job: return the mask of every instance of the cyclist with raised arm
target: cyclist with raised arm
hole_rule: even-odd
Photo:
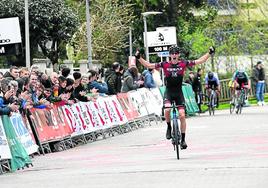
[[[245,90],[245,96],[247,96],[247,90],[251,89],[250,88],[250,85],[251,83],[249,78],[247,74],[243,68],[239,68],[233,75],[232,79],[234,83],[235,92],[235,96],[237,96],[237,95],[241,90],[243,87]]]
[[[135,56],[141,64],[150,69],[159,68],[163,68],[165,79],[166,90],[164,96],[164,107],[170,107],[173,100],[178,107],[178,109],[181,125],[180,123],[181,136],[182,134],[181,141],[181,149],[186,149],[187,145],[185,141],[186,124],[184,104],[185,103],[183,94],[182,89],[182,84],[183,78],[186,68],[196,65],[201,64],[207,61],[211,55],[215,53],[215,48],[210,46],[209,52],[204,55],[198,59],[193,61],[183,60],[179,59],[180,55],[180,51],[176,44],[169,48],[170,61],[157,63],[152,63],[148,62],[142,58],[139,51],[136,51]],[[165,109],[165,118],[167,125],[166,139],[171,139],[171,132],[170,113],[171,109]]]
[[[213,89],[214,89],[217,95],[217,99],[216,106],[217,108],[219,105],[220,88],[220,82],[217,74],[210,71],[206,74],[205,79],[205,88],[207,91],[209,97],[211,93],[212,88]]]

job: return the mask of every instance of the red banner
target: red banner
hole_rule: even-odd
[[[53,104],[53,108],[48,109],[39,109],[33,108],[32,107],[31,112],[33,116],[33,123],[35,124],[38,135],[41,142],[43,142],[51,140],[55,140],[63,138],[67,136],[71,135],[72,131],[67,122],[65,116],[64,116],[62,111],[62,107]]]

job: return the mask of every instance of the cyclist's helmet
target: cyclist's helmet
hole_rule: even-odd
[[[238,66],[237,77],[239,79],[243,79],[245,76],[244,71],[245,73],[245,71],[244,67],[240,66],[239,68]]]
[[[178,46],[176,45],[172,45],[169,49],[169,54],[179,53],[180,51]]]
[[[212,79],[214,75],[213,72],[208,72],[208,78],[211,79]]]

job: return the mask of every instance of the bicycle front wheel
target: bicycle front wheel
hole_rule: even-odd
[[[173,121],[173,142],[177,156],[177,159],[181,158],[179,156],[179,152],[180,138],[179,127],[178,129],[179,125],[178,127],[178,121],[179,120],[175,119]]]
[[[235,108],[235,104],[231,103],[230,104],[230,114],[232,114],[234,112]]]

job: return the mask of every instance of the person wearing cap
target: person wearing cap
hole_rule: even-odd
[[[185,140],[186,130],[185,105],[185,102],[182,90],[182,85],[183,77],[185,73],[187,67],[192,67],[199,64],[205,63],[209,58],[211,56],[215,53],[215,47],[210,47],[208,52],[198,59],[190,61],[186,60],[180,60],[180,51],[181,51],[177,45],[172,45],[169,49],[170,60],[165,62],[156,63],[152,63],[148,62],[142,58],[139,50],[136,51],[135,56],[138,61],[144,66],[150,69],[163,68],[164,75],[166,84],[166,88],[164,96],[164,107],[171,107],[171,102],[175,102],[178,109],[180,119],[181,141],[181,149],[186,149],[187,145]],[[171,130],[170,115],[171,109],[165,109],[165,118],[167,125],[166,138],[171,140]]]
[[[256,93],[257,103],[260,107],[261,106],[265,105],[264,99],[265,81],[265,71],[263,65],[261,61],[258,61],[253,70],[252,73],[253,82],[256,88]]]

